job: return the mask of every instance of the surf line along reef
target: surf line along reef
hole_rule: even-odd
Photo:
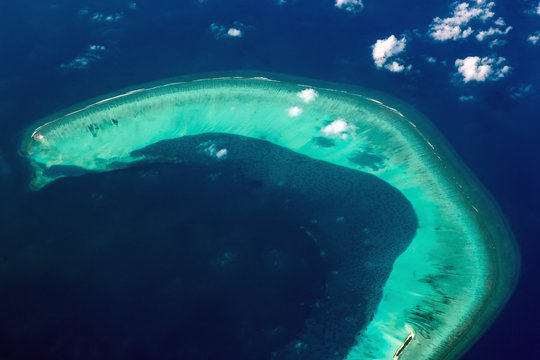
[[[26,136],[21,147],[21,154],[29,159],[34,173],[30,185],[37,190],[59,178],[89,172],[105,172],[144,162],[182,161],[180,154],[171,154],[171,141],[196,136],[211,136],[196,146],[212,161],[233,161],[235,155],[226,143],[236,136],[267,142],[308,157],[359,172],[369,173],[393,186],[411,203],[419,223],[408,247],[398,256],[382,286],[376,307],[368,322],[355,330],[355,342],[333,354],[342,359],[453,359],[461,356],[485,330],[504,305],[515,285],[519,266],[519,256],[512,234],[497,206],[438,134],[418,113],[405,105],[398,110],[387,105],[392,99],[375,100],[358,90],[354,92],[341,90],[339,85],[312,86],[260,77],[220,77],[162,84],[138,89],[108,97],[65,114],[46,119]],[[309,342],[297,340],[291,346],[299,352],[310,347]],[[367,268],[369,264],[359,264],[348,270]],[[220,142],[218,134],[223,134],[225,139]]]

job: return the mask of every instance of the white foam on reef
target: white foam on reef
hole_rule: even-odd
[[[293,84],[261,77],[253,78],[224,77],[187,82],[178,82],[134,91],[102,100],[40,126],[25,140],[21,151],[32,163],[35,173],[32,185],[38,189],[59,176],[48,177],[44,169],[56,165],[78,166],[89,170],[106,171],[136,161],[131,152],[162,140],[211,132],[227,133],[262,139],[314,158],[374,174],[399,189],[413,205],[419,220],[419,228],[410,246],[397,260],[383,290],[383,297],[372,320],[365,329],[359,329],[357,341],[344,358],[348,360],[381,359],[450,359],[461,355],[486,328],[506,301],[515,283],[519,261],[512,235],[498,209],[481,187],[449,153],[444,142],[417,121],[379,100],[337,89]],[[349,129],[347,141],[337,141],[333,147],[318,146],[313,139],[319,137],[330,119],[345,119]],[[376,169],[361,166],[351,160],[356,152],[369,147],[385,160]],[[318,94],[317,101],[306,102],[298,94],[311,88]],[[291,119],[284,109],[302,107],[302,118]]]

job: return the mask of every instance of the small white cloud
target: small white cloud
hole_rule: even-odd
[[[364,6],[362,0],[335,0],[335,7],[354,13],[356,13],[362,10]]]
[[[212,141],[207,141],[203,143],[202,143],[197,146],[197,148],[202,148],[202,151],[211,157],[215,157],[219,159],[224,159],[228,156],[228,151],[225,147],[219,150],[216,144],[211,142]]]
[[[535,45],[540,43],[540,31],[535,32],[535,33],[528,36],[527,41],[528,41],[532,44]]]
[[[532,5],[530,8],[525,11],[524,12],[524,13],[532,15],[540,15],[540,0],[536,6],[536,4],[532,4],[532,1],[530,5]]]
[[[540,15],[540,0],[537,5],[533,5],[533,7],[525,12],[526,13],[533,15]]]
[[[121,13],[117,13],[108,15],[101,13],[95,13],[90,19],[96,22],[117,22],[123,19],[123,14]]]
[[[508,26],[504,31],[500,29],[491,27],[488,30],[484,31],[479,31],[476,36],[476,37],[478,41],[482,41],[487,37],[493,36],[496,35],[504,35],[508,34],[511,29],[512,31],[512,26]]]
[[[220,150],[214,155],[219,159],[224,159],[226,158],[228,154],[228,150],[225,148],[224,148]]]
[[[309,103],[315,100],[318,96],[319,95],[317,91],[311,88],[307,88],[309,89],[305,89],[297,93],[297,96],[302,99],[305,103]]]
[[[474,1],[464,2],[455,4],[451,17],[443,18],[438,17],[434,18],[430,26],[429,35],[434,39],[440,41],[455,40],[467,38],[469,36],[473,33],[473,29],[468,25],[473,19],[485,21],[491,18],[495,15],[492,9],[496,4],[493,2],[487,2],[484,0],[478,0]]]
[[[242,37],[243,34],[241,30],[236,28],[229,28],[227,32],[228,35],[232,37]]]
[[[129,2],[128,8],[129,6],[129,9],[134,11],[135,10],[137,9],[137,4],[134,2],[130,3]]]
[[[426,61],[429,63],[436,63],[437,61],[438,60],[434,57],[426,57]]]
[[[66,69],[82,69],[88,66],[91,60],[87,58],[82,56],[79,56],[67,63],[64,63],[60,65],[61,68]]]
[[[89,9],[84,8],[79,10],[79,15],[84,16],[93,21],[99,23],[112,23],[121,21],[125,15],[121,12],[108,14],[97,12],[91,14]],[[128,5],[131,10],[135,10],[136,6],[135,2]]]
[[[330,137],[339,137],[344,140],[348,138],[348,136],[353,135],[354,131],[356,130],[356,126],[349,124],[342,118],[339,118],[334,121],[325,127],[320,130],[325,136]]]
[[[287,111],[289,117],[296,117],[302,114],[303,110],[297,106],[293,106],[295,107],[290,107]]]
[[[89,51],[96,52],[101,52],[106,50],[106,47],[101,45],[89,45]]]
[[[467,96],[465,95],[463,95],[459,97],[459,101],[462,102],[467,102],[471,101],[475,99],[475,97],[471,95]]]
[[[376,42],[372,47],[372,56],[376,66],[379,68],[383,67],[389,59],[404,52],[406,45],[406,38],[404,37],[398,40],[395,35],[392,35],[387,38],[378,40]],[[396,60],[391,63],[385,66],[385,68],[391,71],[396,72],[402,72],[406,67],[402,64],[400,59]]]
[[[464,82],[475,81],[482,82],[488,80],[497,80],[502,78],[512,69],[508,66],[503,64],[506,58],[500,57],[498,59],[487,57],[482,58],[475,56],[470,56],[463,59],[457,59],[454,65],[458,68],[458,72],[462,75]]]
[[[499,17],[494,23],[495,25],[500,26],[505,26],[506,24],[505,20],[501,17]]]
[[[81,54],[74,59],[66,63],[61,64],[59,68],[66,69],[76,69],[76,70],[85,68],[93,62],[100,60],[102,57],[102,53],[106,51],[106,47],[101,45],[95,45],[93,44],[88,46],[88,48]]]
[[[221,25],[213,23],[209,25],[211,30],[214,33],[217,39],[225,38],[227,37],[238,38],[242,37],[244,33],[243,31],[244,25],[238,22],[234,22],[235,27],[231,27],[227,29],[227,28]]]
[[[401,71],[405,70],[405,66],[395,61],[391,62],[393,63],[387,64],[386,63],[385,68],[392,72],[403,72]]]
[[[473,33],[472,28],[469,27],[463,30],[460,26],[441,23],[442,24],[437,24],[432,27],[431,37],[436,40],[443,41],[450,40],[450,39],[454,40],[466,38]]]

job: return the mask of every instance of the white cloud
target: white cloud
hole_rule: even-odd
[[[466,38],[471,35],[473,31],[470,27],[463,29],[457,25],[453,25],[442,23],[436,24],[432,27],[431,37],[437,40],[442,41],[451,40],[449,39],[456,40],[462,38]]]
[[[532,4],[532,2],[530,3],[531,7],[523,12],[526,14],[533,15],[540,15],[540,2],[539,0],[538,4]]]
[[[395,36],[396,35],[392,35],[387,38],[378,40],[376,42],[372,47],[372,56],[376,66],[379,68],[383,67],[389,59],[404,52],[406,45],[406,38],[404,37],[398,40]],[[402,72],[406,67],[402,64],[400,59],[393,60],[391,63],[386,65],[385,68],[393,72]]]
[[[225,148],[222,149],[216,152],[215,156],[219,159],[224,159],[226,158],[228,154],[228,150]]]
[[[202,151],[211,157],[215,157],[218,159],[224,159],[228,156],[228,151],[225,147],[219,150],[216,144],[211,142],[212,141],[207,141],[203,143],[202,143],[197,146],[197,148],[202,148]]]
[[[438,60],[434,57],[426,57],[426,61],[429,63],[436,63],[437,61]]]
[[[488,30],[484,31],[479,31],[476,36],[476,37],[478,41],[482,41],[487,37],[489,37],[495,35],[506,35],[512,29],[511,25],[504,30],[504,31],[500,29],[491,27]]]
[[[364,6],[362,2],[362,0],[335,0],[335,7],[354,13],[358,12],[362,10]]]
[[[533,5],[533,7],[525,12],[526,13],[534,15],[540,15],[540,0],[537,5]]]
[[[94,52],[101,52],[106,50],[106,47],[101,45],[89,45],[88,50]]]
[[[64,63],[60,65],[61,68],[72,69],[82,69],[88,66],[90,62],[90,59],[83,56],[79,56],[67,63]]]
[[[499,17],[495,22],[494,20],[494,24],[498,26],[505,26],[506,24],[505,20],[503,18]]]
[[[242,37],[244,33],[243,32],[244,25],[238,22],[234,22],[235,27],[231,27],[227,29],[226,27],[214,23],[210,24],[210,28],[211,30],[215,35],[217,39],[228,37],[238,38]]]
[[[228,35],[232,37],[242,37],[243,34],[241,30],[236,28],[229,28],[227,32]]]
[[[353,135],[354,131],[356,130],[356,126],[348,123],[342,118],[339,118],[334,121],[325,127],[320,130],[325,136],[330,137],[339,137],[343,139],[343,140],[347,139],[349,135]]]
[[[287,111],[289,117],[296,117],[302,114],[303,110],[297,106],[293,106],[295,107],[290,107]]]
[[[121,12],[105,14],[106,13],[94,12],[92,15],[88,8],[83,8],[78,11],[79,15],[87,17],[88,19],[97,23],[113,23],[121,21],[124,17],[124,13]],[[128,6],[131,10],[136,10],[136,3],[130,3]]]
[[[440,41],[455,40],[467,38],[469,36],[473,33],[473,29],[468,25],[473,19],[485,21],[491,18],[495,15],[492,9],[496,3],[492,2],[487,2],[484,0],[476,0],[474,1],[464,2],[456,4],[450,17],[445,18],[435,17],[430,26],[429,35],[434,39]]]
[[[535,45],[540,43],[540,31],[538,31],[533,34],[529,35],[527,39],[531,44]]]
[[[137,4],[134,2],[130,3],[129,2],[128,6],[130,10],[136,10],[137,8]]]
[[[405,70],[405,66],[395,61],[391,62],[393,63],[387,64],[386,63],[385,68],[392,72],[403,72],[401,71]]]
[[[315,100],[318,96],[319,95],[317,91],[311,88],[307,88],[309,89],[305,89],[297,93],[297,96],[302,99],[305,103],[309,103]]]
[[[102,57],[102,53],[106,51],[106,47],[102,45],[95,45],[93,44],[88,46],[88,48],[81,54],[74,59],[66,63],[61,64],[59,68],[66,69],[81,69],[85,68],[93,62],[100,60]]]
[[[90,19],[96,22],[117,22],[123,19],[123,15],[122,13],[118,13],[107,15],[106,15],[102,13],[95,13]]]
[[[458,68],[458,72],[462,75],[464,82],[475,81],[482,82],[488,80],[497,80],[502,78],[512,69],[508,66],[503,64],[506,59],[500,56],[498,59],[487,57],[481,58],[476,56],[470,56],[463,59],[457,59],[454,65]]]
[[[459,97],[459,101],[462,102],[466,102],[471,101],[475,99],[475,97],[471,95],[467,96],[465,95],[463,95]]]

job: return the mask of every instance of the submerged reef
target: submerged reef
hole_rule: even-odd
[[[276,353],[277,358],[288,353],[302,354],[318,340],[311,335],[329,330],[337,334],[333,344],[328,344],[327,334],[322,336],[324,358],[361,359],[451,359],[461,355],[487,327],[505,303],[515,284],[519,263],[518,253],[511,233],[497,206],[440,137],[414,110],[402,104],[397,109],[386,104],[396,102],[386,98],[375,99],[362,93],[342,90],[332,85],[311,86],[261,78],[227,77],[168,83],[134,90],[104,99],[57,117],[47,119],[24,140],[20,152],[30,160],[34,173],[31,187],[38,189],[61,177],[120,169],[142,163],[165,162],[199,162],[228,163],[255,180],[254,184],[291,185],[295,192],[307,197],[318,194],[317,202],[341,200],[344,215],[335,214],[335,240],[319,246],[322,250],[341,255],[327,262],[338,268],[334,287],[328,279],[327,302],[320,304],[329,317],[312,328],[308,320],[297,340]],[[406,225],[403,234],[392,235],[393,241],[363,263],[340,253],[356,246],[379,248],[380,235],[392,229],[385,226],[373,232],[372,226],[353,225],[348,234],[339,235],[339,224],[348,224],[355,205],[365,218],[364,202],[346,196],[355,189],[342,190],[348,180],[363,175],[372,174],[395,188],[410,202],[417,218],[416,232]],[[293,159],[291,152],[340,167],[342,175],[335,179],[333,172],[300,174],[292,161],[282,161],[281,170],[272,172],[265,166],[266,158],[249,159],[252,143],[245,138],[264,141],[256,146],[277,145],[279,150],[268,147],[269,158]],[[356,318],[338,304],[348,304],[347,295],[354,301],[357,288],[369,294],[362,306],[366,312]],[[402,224],[399,211],[380,215],[380,224],[395,221]],[[378,277],[384,283],[379,293],[367,280]],[[355,332],[355,339],[338,336]],[[332,349],[332,357],[327,356],[324,349]],[[314,187],[318,190],[301,192]]]

